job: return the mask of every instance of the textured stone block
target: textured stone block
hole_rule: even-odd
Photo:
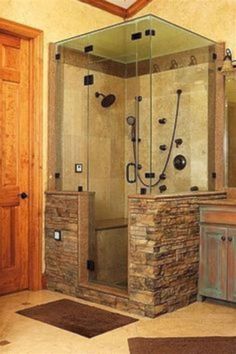
[[[94,225],[93,212],[93,195],[88,193],[74,194],[58,194],[47,194],[46,203],[45,237],[46,271],[48,285],[50,289],[116,308],[120,310],[125,310],[142,316],[154,317],[187,305],[196,300],[199,262],[199,215],[198,202],[203,199],[216,199],[223,198],[223,195],[212,194],[203,196],[173,197],[165,197],[149,199],[144,197],[140,198],[130,198],[129,203],[129,292],[128,297],[117,294],[110,294],[99,287],[91,289],[80,284],[87,282],[87,271],[85,267],[88,251],[88,242]],[[54,241],[53,235],[54,229],[62,229],[62,242]]]
[[[144,310],[145,316],[154,317],[165,312],[171,311],[192,302],[196,299],[199,261],[199,213],[198,202],[203,199],[219,199],[225,197],[221,195],[213,194],[206,195],[198,196],[189,195],[188,197],[154,198],[150,200],[143,198],[130,198],[129,203],[129,213],[131,222],[129,231],[130,247],[129,263],[130,275],[129,279],[130,289],[130,299],[136,303],[141,303],[145,306]]]

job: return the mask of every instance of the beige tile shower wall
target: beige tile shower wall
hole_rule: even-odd
[[[228,105],[228,157],[228,186],[233,188],[236,184],[236,153],[235,155],[236,147],[236,103],[232,102],[229,102]]]
[[[83,186],[84,190],[95,191],[95,216],[97,220],[108,219],[124,218],[124,80],[118,77],[109,75],[96,71],[89,73],[94,75],[94,85],[88,86],[83,85],[84,76],[88,71],[77,66],[64,64],[64,82],[63,115],[61,127],[62,145],[62,164],[61,168],[62,180],[62,190],[76,191],[79,185]],[[94,93],[97,91],[106,94],[112,93],[116,95],[116,100],[114,104],[107,108],[101,106],[102,97],[96,98]],[[75,163],[83,163],[83,173],[75,173]]]
[[[200,190],[208,190],[208,64],[199,64],[199,65],[187,67],[156,74],[153,75],[153,118],[152,127],[153,149],[152,153],[153,169],[158,175],[161,173],[167,157],[167,151],[160,151],[158,146],[165,143],[169,149],[175,120],[177,100],[176,90],[181,89],[182,93],[180,99],[179,112],[175,138],[182,138],[184,143],[177,148],[175,142],[174,144],[168,165],[166,171],[167,179],[159,184],[164,184],[168,187],[166,193],[171,193],[189,191],[191,186],[198,186]],[[179,154],[184,155],[187,160],[186,168],[180,171],[174,168],[173,163],[174,157]],[[166,125],[160,125],[157,119],[164,117],[168,120]],[[152,192],[159,193],[158,187],[154,187]]]
[[[89,101],[89,191],[95,191],[95,216],[96,220],[113,219],[124,217],[124,204],[125,200],[124,195],[124,140],[125,136],[124,131],[124,122],[125,118],[124,111],[124,80],[120,77],[108,75],[94,70],[94,85],[90,86]],[[110,107],[106,108],[101,106],[102,97],[96,98],[94,93],[97,91],[104,94],[115,94],[116,100]]]
[[[209,66],[206,62],[198,65],[171,70],[153,74],[152,79],[152,107],[150,107],[150,79],[149,75],[143,75],[138,78],[131,78],[126,80],[127,90],[127,96],[126,117],[131,113],[135,115],[134,100],[131,88],[136,86],[136,94],[142,95],[142,100],[140,104],[140,135],[141,141],[139,145],[139,162],[142,166],[140,174],[145,182],[149,181],[144,176],[145,172],[149,171],[150,167],[150,155],[152,158],[152,169],[156,174],[157,178],[161,173],[167,157],[167,151],[160,151],[159,145],[166,144],[169,148],[173,129],[176,110],[177,97],[176,92],[180,88],[183,92],[181,97],[178,122],[175,138],[183,138],[183,144],[179,147],[174,146],[166,172],[168,178],[161,184],[166,184],[168,189],[165,193],[172,193],[185,191],[189,191],[190,187],[197,185],[200,190],[208,190],[208,86]],[[125,156],[126,163],[134,161],[133,154],[132,145],[130,141],[130,127],[126,127]],[[173,158],[178,154],[183,154],[187,159],[187,167],[181,171],[176,170],[173,166]],[[126,195],[135,193],[135,185],[125,183]],[[158,118],[167,118],[167,124],[161,126],[158,122]],[[152,193],[158,194],[159,190],[157,186],[153,188]],[[152,117],[152,123],[150,129],[150,114]],[[150,147],[150,135],[153,139]],[[139,181],[138,188],[139,190],[142,186]]]
[[[64,87],[62,108],[63,110],[61,120],[61,186],[63,191],[78,191],[78,186],[82,186],[84,190],[87,190],[87,89],[85,89],[83,85],[84,75],[86,74],[86,70],[77,66],[65,64],[63,66],[64,72],[63,79],[64,77],[63,87]],[[83,173],[75,173],[75,163],[83,163]]]
[[[132,116],[136,118],[137,112],[137,106],[139,106],[141,119],[140,120],[140,137],[143,141],[139,144],[140,148],[140,152],[142,153],[142,171],[147,171],[149,163],[149,159],[150,129],[149,119],[150,115],[150,75],[144,75],[142,76],[132,77],[124,80],[125,82],[126,101],[125,110],[125,117]],[[125,166],[129,163],[134,163],[134,146],[131,140],[132,137],[131,132],[131,126],[127,124],[126,120],[125,127]],[[125,215],[129,214],[128,213],[127,206],[128,201],[127,196],[133,194],[134,194],[138,191],[136,183],[128,183],[125,177],[124,183],[125,185],[125,193],[126,197],[125,202]],[[130,178],[134,180],[134,168],[130,168]],[[139,103],[137,103],[137,97],[142,95],[142,101]]]

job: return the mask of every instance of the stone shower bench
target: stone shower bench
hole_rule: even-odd
[[[107,230],[113,229],[120,228],[128,227],[128,219],[126,218],[116,218],[118,219],[114,219],[96,220],[95,223],[95,229],[96,231]]]

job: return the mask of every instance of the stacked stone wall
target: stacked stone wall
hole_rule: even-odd
[[[151,199],[143,198],[130,198],[129,207],[129,218],[130,222],[129,233],[130,241],[129,264],[129,300],[134,303],[139,304],[140,311],[146,316],[153,317],[163,313],[172,311],[196,301],[198,286],[199,252],[199,203],[201,200],[218,199],[224,197],[223,195],[211,195],[197,196],[179,197]]]
[[[48,195],[46,199],[45,239],[45,253],[46,273],[47,287],[52,290],[59,291],[71,295],[75,295],[75,291],[78,280],[78,202],[76,196]],[[61,230],[61,241],[56,241],[54,238],[54,230]]]
[[[196,301],[198,280],[199,256],[199,203],[203,200],[221,199],[226,197],[225,193],[204,193],[196,195],[181,196],[135,196],[129,198],[129,211],[128,284],[128,290],[127,294],[97,284],[96,286],[88,281],[88,272],[86,268],[86,261],[88,257],[88,244],[94,228],[93,207],[94,195],[90,193],[50,192],[46,198],[46,227],[45,238],[46,276],[48,288],[57,291],[109,306],[141,315],[152,317],[175,310]],[[62,240],[57,242],[54,237],[54,230],[61,230]]]

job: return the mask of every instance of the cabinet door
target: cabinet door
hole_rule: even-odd
[[[231,301],[236,302],[236,228],[229,228],[228,231],[227,245],[228,247],[228,300]]]
[[[201,226],[200,239],[200,266],[199,289],[199,294],[202,295],[220,299],[226,299],[227,295],[227,229],[222,227],[206,226]]]

